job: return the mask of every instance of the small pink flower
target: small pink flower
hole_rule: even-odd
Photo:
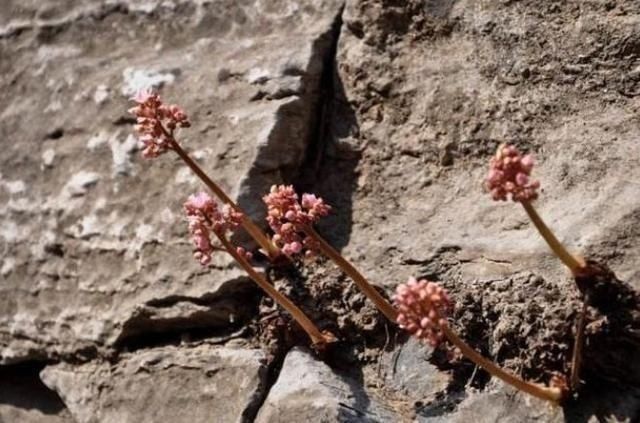
[[[138,93],[130,99],[138,104],[128,111],[137,117],[137,123],[135,129],[143,146],[142,156],[146,158],[154,158],[168,151],[171,145],[170,140],[176,127],[189,127],[190,124],[186,115],[182,109],[175,105],[165,106],[158,95],[149,90],[138,91]]]
[[[251,260],[253,257],[252,253],[246,250],[245,248],[241,247],[237,247],[236,250],[239,255],[244,257],[247,260]]]
[[[217,207],[213,199],[205,192],[198,192],[200,193],[190,195],[184,205],[185,209],[188,213],[192,213],[194,214],[202,210],[207,210],[214,209]]]
[[[407,283],[399,285],[393,298],[398,311],[397,323],[401,327],[420,339],[428,341],[435,348],[445,339],[440,327],[447,325],[446,317],[453,311],[453,305],[444,289],[436,283],[423,280],[418,281],[412,277]]]
[[[332,208],[325,203],[324,203],[323,199],[315,196],[314,194],[308,194],[306,193],[302,195],[302,200],[301,202],[302,208],[306,210],[310,219],[315,222],[321,217],[327,216]]]
[[[192,241],[195,248],[194,257],[203,265],[208,264],[211,260],[211,254],[213,250],[213,246],[211,245],[211,241],[209,231],[203,221],[193,217],[189,219],[189,230],[192,237]]]
[[[316,248],[315,243],[304,234],[303,225],[310,225],[316,222],[322,217],[328,215],[331,209],[322,199],[312,194],[302,194],[302,202],[298,202],[298,196],[292,186],[273,185],[268,194],[264,196],[263,200],[267,206],[267,221],[274,233],[273,240],[276,245],[282,249],[283,253],[290,256],[299,254],[304,252],[308,256],[312,255],[312,251]]]
[[[242,213],[237,212],[230,205],[224,205],[221,212],[216,202],[205,191],[189,196],[183,206],[189,226],[189,230],[195,250],[194,256],[203,266],[210,262],[212,253],[214,248],[211,242],[211,232],[223,235],[226,231],[236,229],[242,218]],[[249,253],[242,253],[247,257]]]
[[[537,191],[540,186],[539,180],[530,180],[530,175],[534,165],[534,158],[530,155],[522,155],[514,146],[508,145],[501,145],[490,162],[490,169],[484,184],[486,188],[491,194],[492,198],[497,201],[505,201],[510,197],[513,201],[520,202],[531,201],[536,199],[538,195]]]
[[[242,213],[236,210],[228,204],[222,205],[222,212],[218,221],[214,221],[214,230],[220,231],[235,230],[241,223],[243,217]]]

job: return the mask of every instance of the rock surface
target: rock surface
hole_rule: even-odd
[[[320,77],[332,42],[334,21],[341,11],[339,1],[305,2],[141,2],[76,1],[72,2],[16,2],[3,6],[13,12],[1,30],[0,64],[0,134],[6,146],[0,153],[0,248],[2,254],[0,297],[0,363],[73,355],[78,350],[109,350],[115,343],[144,331],[166,332],[179,329],[225,327],[232,321],[243,321],[252,310],[243,298],[250,283],[225,257],[218,257],[211,267],[203,269],[192,259],[180,208],[188,193],[203,187],[175,158],[166,156],[151,162],[141,159],[127,114],[127,99],[140,88],[160,88],[167,101],[181,103],[195,125],[180,135],[186,146],[222,186],[237,194],[250,213],[259,209],[254,199],[269,185],[300,165],[315,117]]]
[[[456,297],[455,327],[475,346],[510,369],[544,383],[552,370],[567,372],[577,300],[574,284],[516,204],[493,204],[480,187],[488,159],[502,141],[512,143],[538,157],[534,175],[544,186],[535,207],[570,250],[607,262],[619,278],[640,289],[640,152],[638,119],[640,91],[640,7],[635,1],[481,2],[466,0],[239,0],[5,0],[0,19],[0,285],[0,422],[241,421],[411,421],[587,421],[598,418],[634,421],[640,417],[640,380],[630,386],[588,379],[579,398],[556,410],[497,384],[464,360],[453,362],[411,340],[406,341],[329,262],[267,272],[277,288],[301,303],[314,321],[336,332],[341,342],[323,357],[307,352],[285,314],[257,295],[249,279],[223,255],[205,269],[194,262],[179,209],[187,194],[203,187],[173,156],[144,162],[132,132],[127,99],[139,88],[152,87],[187,111],[194,125],[179,137],[198,162],[255,218],[262,220],[261,195],[270,184],[283,182],[323,195],[334,211],[317,230],[388,294],[411,274],[442,281]]]
[[[490,388],[484,392],[472,394],[459,405],[455,412],[439,417],[420,417],[416,420],[421,423],[436,423],[443,422],[459,423],[472,421],[479,423],[558,423],[566,421],[561,407],[551,405],[547,402],[530,397],[502,386],[495,389]]]
[[[32,366],[34,365],[20,365],[0,367],[0,423],[24,422],[31,423],[75,423],[73,418],[58,395],[47,388],[38,377],[43,365]]]
[[[316,360],[309,352],[296,348],[287,354],[277,380],[271,389],[256,419],[256,423],[273,423],[299,421],[332,422],[365,422],[398,421],[399,417],[394,411],[368,396],[361,386],[354,380],[339,376],[323,363]]]
[[[107,422],[117,423],[170,421],[175,422],[250,422],[262,397],[266,375],[265,354],[257,350],[218,348],[205,345],[198,347],[166,347],[151,349],[124,355],[117,363],[88,363],[80,366],[58,365],[45,368],[41,375],[43,382],[59,394],[78,423]]]
[[[337,139],[319,179],[322,193],[336,206],[336,215],[325,231],[335,242],[346,244],[345,253],[377,283],[391,287],[439,259],[436,253],[445,246],[460,248],[454,260],[464,262],[469,277],[499,266],[505,274],[527,269],[562,282],[566,274],[517,205],[493,203],[481,188],[487,160],[500,142],[509,142],[535,154],[539,162],[533,173],[544,187],[536,208],[570,250],[606,258],[618,276],[639,288],[639,249],[628,242],[638,238],[637,223],[640,170],[640,146],[637,142],[638,130],[637,67],[640,63],[636,49],[637,3],[621,1],[609,7],[603,3],[571,1],[541,6],[537,2],[409,1],[403,5],[383,0],[347,1],[337,53],[336,99],[333,133]],[[345,162],[345,150],[355,152],[359,158]]]
[[[441,371],[428,361],[434,350],[411,337],[407,342],[399,346],[382,361],[386,372],[385,386],[408,397],[414,401],[419,402],[445,392],[452,382],[451,375]]]

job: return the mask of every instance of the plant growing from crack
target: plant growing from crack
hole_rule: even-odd
[[[353,280],[357,286],[390,321],[395,322],[398,313],[393,307],[371,284],[356,268],[317,233],[313,226],[320,218],[328,215],[331,209],[322,199],[312,194],[303,194],[300,202],[293,187],[282,185],[278,186],[274,185],[263,199],[267,207],[267,221],[274,233],[273,241],[287,256],[293,256],[301,254],[310,255],[319,252],[327,256]]]
[[[218,185],[213,182],[182,148],[173,135],[176,129],[190,127],[190,122],[182,109],[175,105],[165,106],[159,96],[148,91],[139,93],[132,99],[138,104],[129,111],[137,117],[136,130],[144,147],[142,153],[144,158],[155,158],[171,150],[175,152],[223,203],[222,208],[206,193],[202,192],[190,196],[184,204],[184,210],[195,249],[194,256],[202,265],[207,265],[211,260],[212,252],[218,250],[227,252],[246,271],[253,281],[294,318],[310,337],[315,348],[320,349],[335,341],[335,337],[330,333],[320,331],[306,315],[290,300],[278,291],[250,264],[251,254],[240,247],[235,247],[226,235],[242,225],[271,258],[280,256],[280,251],[258,227],[242,211],[239,206],[230,199]],[[212,233],[220,244],[215,245],[211,238]]]
[[[203,266],[211,261],[211,255],[214,250],[221,250],[230,254],[241,267],[248,273],[252,280],[295,319],[310,337],[315,348],[322,349],[328,344],[336,340],[329,332],[321,332],[305,314],[290,300],[278,291],[250,264],[251,254],[240,247],[235,247],[227,237],[227,233],[232,232],[242,223],[242,214],[227,204],[219,208],[215,201],[206,193],[201,192],[190,196],[184,204],[184,210],[195,249],[194,256]],[[216,247],[211,238],[212,233],[217,239],[220,245]]]
[[[521,203],[527,214],[539,232],[552,250],[557,256],[570,270],[574,276],[583,275],[587,270],[587,265],[582,258],[572,255],[560,242],[538,214],[532,203],[538,197],[539,181],[531,180],[530,176],[535,163],[531,154],[523,155],[513,146],[504,144],[498,147],[497,151],[490,161],[490,169],[485,181],[485,186],[495,201],[507,201],[510,197],[512,201]]]
[[[603,268],[571,254],[567,250],[544,222],[535,209],[532,203],[538,197],[539,181],[530,178],[535,162],[531,154],[522,155],[517,148],[511,145],[504,144],[499,146],[495,154],[490,161],[490,169],[485,181],[485,187],[495,201],[507,201],[510,197],[512,201],[521,203],[527,214],[539,232],[556,255],[570,270],[582,294],[583,306],[579,314],[571,362],[570,388],[575,390],[579,383],[579,374],[581,362],[581,352],[583,347],[587,308],[591,297],[589,288],[585,289],[584,281],[603,273]]]
[[[402,328],[421,340],[426,341],[434,347],[439,346],[445,339],[457,347],[464,356],[489,373],[520,390],[536,397],[556,403],[560,402],[565,396],[567,392],[566,384],[561,376],[554,376],[551,381],[551,387],[525,381],[517,376],[506,371],[490,360],[482,356],[458,336],[448,323],[447,318],[453,309],[453,304],[446,290],[434,282],[410,278],[406,284],[401,284],[397,287],[394,301],[398,311],[397,323]]]
[[[241,215],[240,224],[258,244],[272,261],[281,255],[279,250],[272,244],[267,236],[243,211],[204,171],[188,154],[182,147],[175,137],[176,128],[186,128],[190,126],[190,122],[182,109],[175,105],[165,105],[157,94],[150,91],[141,91],[132,99],[137,105],[128,111],[136,116],[137,124],[135,128],[143,145],[142,155],[146,158],[155,158],[169,151],[174,151],[183,161],[202,181],[221,202],[229,206]]]

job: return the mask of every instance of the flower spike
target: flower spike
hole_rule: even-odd
[[[490,162],[490,170],[485,181],[485,186],[490,193],[493,199],[497,201],[506,201],[509,195],[514,202],[528,202],[536,199],[538,195],[537,191],[540,186],[539,180],[530,180],[530,175],[534,165],[534,158],[530,155],[521,155],[519,151],[513,146],[504,144],[499,147],[495,155]]]
[[[452,303],[446,291],[436,283],[423,280],[418,281],[414,278],[410,278],[408,282],[398,286],[394,298],[398,311],[397,324],[421,340],[425,340],[435,347],[439,345],[445,338],[458,348],[463,355],[492,375],[533,396],[556,403],[562,400],[567,391],[560,387],[552,385],[548,387],[528,382],[504,370],[492,361],[485,358],[460,338],[448,325],[446,318],[453,309]]]
[[[142,156],[146,158],[155,158],[172,149],[183,161],[202,181],[215,195],[218,199],[228,206],[241,217],[240,224],[260,246],[271,261],[283,256],[279,250],[256,224],[242,212],[241,208],[215,183],[189,155],[175,138],[175,129],[189,127],[190,123],[184,111],[178,105],[165,105],[159,95],[149,90],[139,92],[130,99],[137,104],[128,111],[137,117],[136,131],[143,146]],[[207,262],[207,256],[203,255],[203,260]],[[201,242],[206,244],[204,237]]]
[[[423,280],[418,281],[412,276],[407,283],[399,285],[393,298],[397,306],[398,312],[397,322],[399,326],[418,338],[428,341],[432,346],[436,347],[442,342],[444,337],[441,328],[447,325],[446,318],[453,310],[453,306],[446,291],[440,286],[434,283]]]
[[[259,273],[248,263],[252,256],[244,248],[234,246],[227,237],[227,232],[235,230],[241,223],[243,215],[227,204],[221,208],[207,193],[201,192],[188,198],[183,207],[189,225],[189,229],[195,249],[194,256],[202,265],[207,265],[211,260],[213,250],[220,250],[228,252],[244,270],[248,273],[252,280],[292,316],[300,325],[310,337],[315,347],[319,349],[325,348],[329,344],[337,340],[331,333],[320,331],[306,315],[289,299],[278,291]],[[211,238],[212,233],[219,242],[220,246],[214,247]]]
[[[206,192],[201,192],[190,196],[183,206],[189,225],[189,231],[192,237],[192,241],[196,249],[194,256],[202,265],[208,264],[211,260],[211,254],[214,249],[211,243],[210,231],[224,235],[227,231],[236,229],[239,225],[242,218],[242,214],[235,211],[227,205],[223,206],[221,211],[213,199]]]
[[[165,105],[161,100],[160,96],[150,91],[140,91],[131,99],[138,104],[128,111],[135,115],[137,119],[136,131],[140,136],[140,140],[144,147],[142,153],[143,157],[148,158],[155,158],[167,152],[171,147],[171,135],[176,127],[189,127],[190,123],[186,115],[182,109],[175,105]],[[164,128],[169,129],[169,134]]]
[[[305,252],[306,255],[311,255],[318,249],[317,244],[313,239],[305,234],[304,226],[316,223],[320,218],[329,215],[331,208],[322,199],[312,194],[303,194],[300,203],[293,186],[273,185],[268,194],[264,196],[263,200],[267,206],[267,221],[274,234],[273,240],[276,245],[281,248],[284,254],[292,256]]]
[[[534,165],[534,158],[530,155],[522,155],[514,146],[504,144],[499,146],[496,153],[490,161],[490,169],[485,181],[485,187],[491,194],[494,201],[506,201],[509,197],[515,202],[520,202],[531,220],[554,253],[571,271],[574,276],[584,273],[586,269],[585,261],[570,254],[540,217],[532,204],[533,200],[537,199],[540,185],[539,181],[530,179],[530,175]]]

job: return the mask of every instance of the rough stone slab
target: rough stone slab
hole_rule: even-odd
[[[423,417],[419,415],[417,419],[418,423],[461,423],[465,422],[488,423],[565,423],[563,409],[550,403],[513,390],[509,387],[498,386],[479,393],[473,393],[459,405],[455,411],[439,417]]]
[[[105,423],[154,422],[163,421],[192,423],[217,421],[222,422],[248,422],[263,392],[266,373],[265,356],[261,351],[223,348],[204,345],[195,348],[181,347],[166,347],[140,351],[125,355],[116,364],[102,363],[90,363],[78,366],[63,364],[47,367],[40,374],[45,384],[58,393],[78,423],[100,422]]]
[[[626,51],[627,39],[637,40],[638,5],[619,5],[628,11],[607,12],[601,4],[570,1],[557,8],[532,3],[457,1],[436,2],[413,0],[397,7],[381,0],[348,0],[337,53],[337,85],[344,96],[337,103],[333,134],[338,140],[331,153],[336,158],[319,179],[329,202],[334,202],[336,214],[323,230],[374,282],[392,287],[439,258],[433,255],[442,247],[455,246],[476,265],[499,262],[510,274],[526,268],[556,279],[567,276],[518,204],[492,202],[481,186],[489,158],[500,142],[510,142],[536,154],[538,161],[534,174],[544,189],[535,207],[571,251],[606,257],[620,278],[638,286],[640,250],[638,244],[639,205],[640,155],[637,96],[628,94],[628,89],[638,91],[637,55]]]
[[[132,327],[168,329],[222,325],[247,313],[246,305],[226,303],[222,308],[208,300],[236,293],[250,281],[222,255],[204,270],[193,260],[180,207],[188,194],[204,188],[175,158],[167,155],[154,161],[143,161],[133,136],[127,98],[139,88],[155,87],[168,102],[182,104],[194,126],[178,135],[202,166],[250,212],[262,218],[260,196],[268,184],[281,181],[282,172],[296,170],[303,156],[315,113],[322,67],[333,40],[333,24],[341,9],[340,1],[238,2],[234,1],[10,1],[0,23],[0,192],[0,363],[56,357],[82,350],[108,349]]]
[[[276,383],[272,387],[256,418],[256,423],[301,422],[317,423],[324,422],[387,422],[398,421],[399,417],[390,409],[366,394],[362,386],[356,381],[337,375],[327,365],[316,359],[308,352],[299,348],[295,348],[287,354]]]
[[[433,349],[412,337],[407,342],[396,347],[393,351],[386,354],[383,359],[383,368],[385,375],[386,388],[402,393],[414,401],[422,401],[433,398],[435,395],[445,393],[451,381],[451,375],[440,370],[428,361]]]
[[[67,411],[63,409],[59,412],[52,413],[44,412],[36,407],[33,408],[0,403],[0,423],[10,423],[14,422],[33,423],[75,423],[74,420]]]

